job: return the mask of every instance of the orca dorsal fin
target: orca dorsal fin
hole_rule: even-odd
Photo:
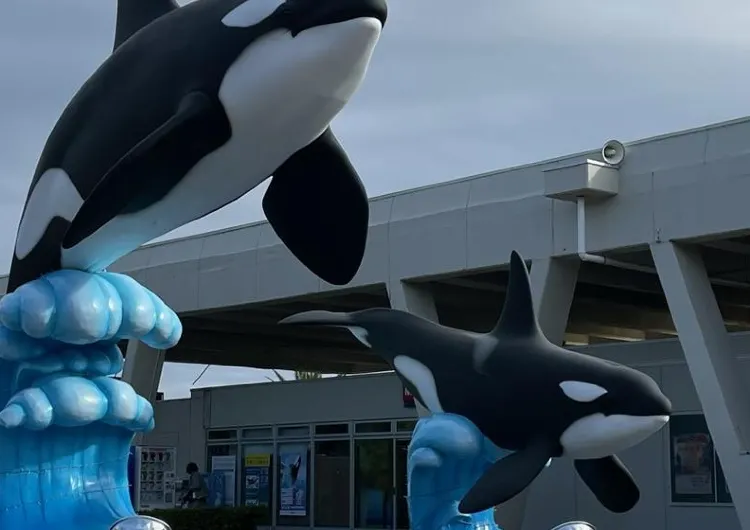
[[[513,251],[510,258],[510,266],[508,282],[504,304],[499,320],[490,334],[496,337],[518,336],[523,337],[543,336],[539,326],[534,307],[528,270],[519,252]]]
[[[155,20],[179,7],[175,0],[118,0],[117,7],[115,37],[113,51],[115,50],[135,33]]]

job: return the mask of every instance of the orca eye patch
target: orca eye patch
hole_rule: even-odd
[[[579,381],[564,381],[558,384],[567,397],[574,401],[584,403],[592,402],[609,392],[601,386],[595,384]]]

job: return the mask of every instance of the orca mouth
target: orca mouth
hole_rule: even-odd
[[[287,0],[285,7],[291,11],[295,20],[291,25],[292,37],[306,30],[321,26],[335,24],[363,18],[374,18],[380,22],[382,28],[385,24],[388,14],[387,4],[385,0],[329,0],[325,1],[297,0]]]

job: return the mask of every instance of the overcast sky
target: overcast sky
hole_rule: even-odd
[[[750,84],[750,4],[745,0],[630,0],[626,2],[579,0],[391,0],[390,17],[364,85],[334,124],[336,132],[359,170],[371,196],[593,148],[612,138],[627,141],[749,115],[748,88]],[[29,181],[45,139],[68,100],[110,51],[114,25],[115,0],[1,0],[0,11],[0,271],[8,270],[16,229]],[[180,236],[262,219],[260,189],[229,207],[177,231]],[[169,397],[187,396],[191,384],[205,367],[175,365],[167,366],[161,385]],[[210,368],[197,385],[202,386],[264,380],[265,371]]]

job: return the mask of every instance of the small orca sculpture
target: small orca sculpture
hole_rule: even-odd
[[[115,51],[84,84],[62,114],[49,137],[33,177],[17,236],[7,292],[58,268],[99,271],[142,244],[224,207],[272,176],[262,204],[268,220],[287,247],[310,271],[332,284],[347,284],[358,271],[365,249],[369,217],[367,197],[361,180],[329,126],[360,85],[388,14],[385,0],[198,0],[180,7],[172,0],[118,0]]]
[[[639,443],[663,427],[671,415],[671,404],[653,379],[635,369],[558,347],[545,338],[539,326],[534,310],[527,268],[520,255],[513,251],[510,262],[509,281],[502,314],[494,329],[485,335],[442,326],[409,313],[388,309],[372,309],[350,313],[314,311],[293,315],[280,322],[289,325],[335,326],[349,329],[358,339],[387,361],[420,403],[433,413],[452,413],[467,417],[494,445],[515,452],[494,464],[462,499],[458,509],[464,513],[475,513],[507,501],[525,489],[552,458],[566,456],[573,458],[578,474],[605,507],[616,513],[628,511],[639,501],[640,493],[630,473],[615,454]]]

